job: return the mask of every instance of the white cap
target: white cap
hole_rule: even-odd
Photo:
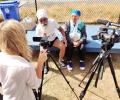
[[[38,19],[44,18],[42,17],[48,18],[48,15],[46,10],[44,9],[40,9],[38,10],[36,15]]]

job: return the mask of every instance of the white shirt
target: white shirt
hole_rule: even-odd
[[[28,61],[23,58],[19,56],[11,55],[5,54],[7,53],[0,52],[0,81],[2,84],[3,96],[3,100],[35,100],[35,97],[33,93],[32,89],[35,89],[39,87],[41,82],[41,80],[37,78],[36,73],[34,68]]]
[[[81,36],[81,35],[82,34],[77,32],[78,28],[79,20],[77,22],[74,27],[74,23],[71,19],[70,21],[70,24],[71,30],[69,35],[72,40],[75,41],[79,41]]]
[[[40,37],[45,37],[44,32],[48,38],[48,41],[53,41],[56,37],[60,38],[59,37],[61,38],[62,37],[60,32],[58,30],[59,26],[57,22],[53,19],[48,19],[48,23],[47,26],[43,26],[39,23],[36,28],[36,35]]]

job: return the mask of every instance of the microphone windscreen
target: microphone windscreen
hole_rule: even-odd
[[[100,19],[99,20],[98,18],[97,23],[105,25],[108,23],[109,23],[109,21]]]

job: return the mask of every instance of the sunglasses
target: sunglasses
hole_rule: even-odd
[[[42,22],[40,23],[45,22],[49,19],[45,18],[43,18],[38,21]]]

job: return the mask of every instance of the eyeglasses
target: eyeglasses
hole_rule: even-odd
[[[43,22],[45,22],[49,19],[45,18],[41,18],[39,21],[42,23]]]

